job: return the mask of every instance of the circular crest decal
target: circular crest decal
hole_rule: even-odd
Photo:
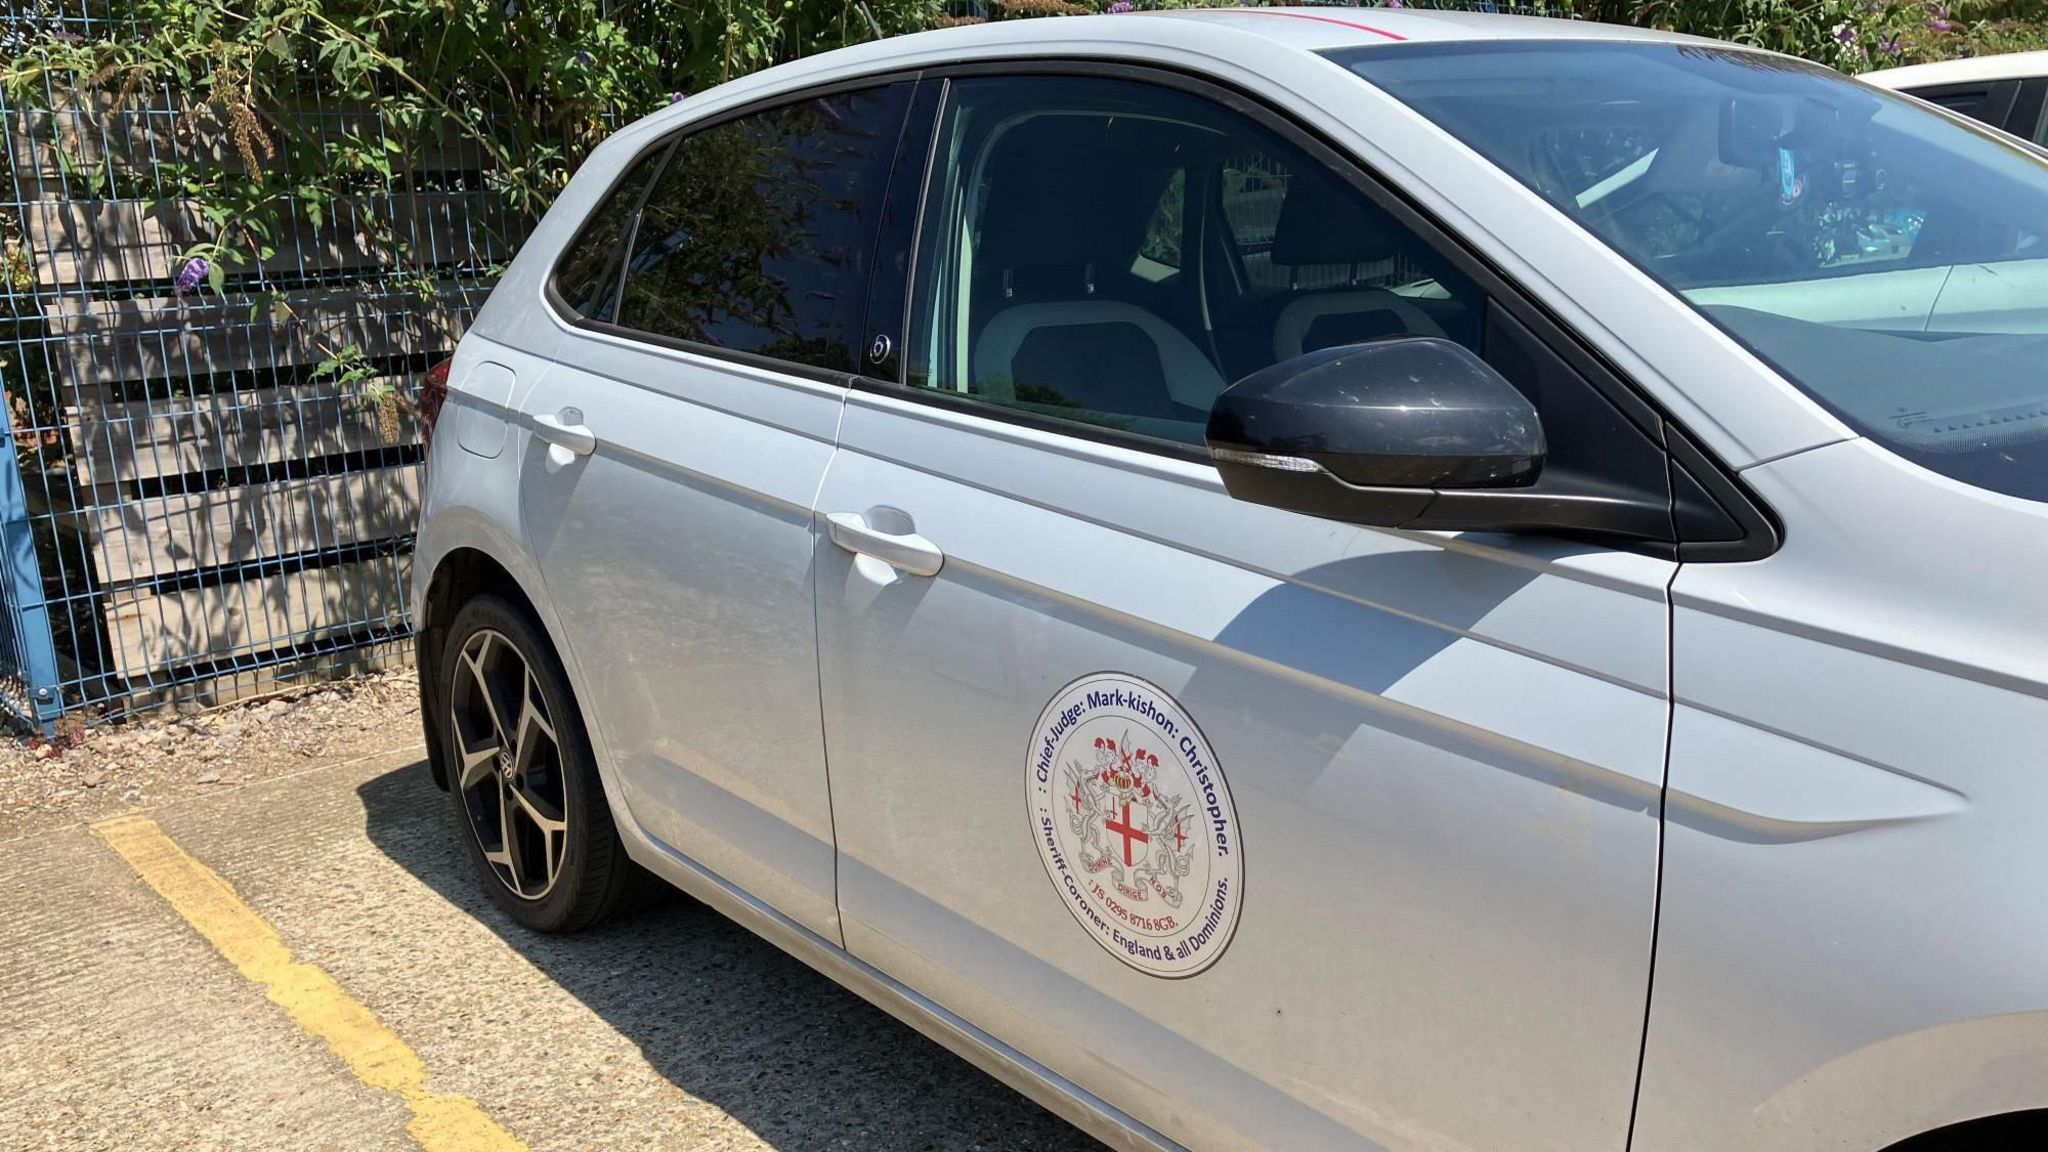
[[[1103,947],[1134,968],[1155,976],[1177,978],[1201,972],[1220,956],[1234,931],[1242,902],[1243,869],[1236,817],[1220,768],[1201,730],[1170,695],[1140,678],[1106,671],[1084,677],[1062,688],[1040,715],[1027,757],[1027,797],[1038,851],[1069,912]]]

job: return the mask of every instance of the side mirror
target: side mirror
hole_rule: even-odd
[[[1424,515],[1443,490],[1527,490],[1541,474],[1546,448],[1542,426],[1531,402],[1473,352],[1451,341],[1432,337],[1406,337],[1320,350],[1263,369],[1230,386],[1218,397],[1208,421],[1207,439],[1228,491],[1239,499],[1333,519],[1390,527],[1452,527]]]

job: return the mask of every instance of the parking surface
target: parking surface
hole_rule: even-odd
[[[445,796],[432,786],[415,750],[179,800],[129,825],[48,829],[0,845],[9,866],[0,887],[0,1148],[355,1150],[485,1147],[459,1128],[421,1129],[422,1100],[456,1101],[510,1141],[533,1149],[1098,1150],[1096,1143],[727,920],[680,896],[586,935],[544,938],[518,929],[486,900],[452,835]],[[213,913],[184,911],[158,890],[180,856],[226,881]],[[265,923],[290,953],[283,978],[229,958]],[[407,1051],[425,1076],[419,1092],[392,1087]],[[134,854],[163,841],[148,882],[118,848]],[[243,944],[209,941],[241,923]]]

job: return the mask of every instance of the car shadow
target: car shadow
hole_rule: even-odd
[[[545,936],[519,927],[492,904],[453,833],[446,796],[432,783],[424,761],[371,779],[358,788],[370,840],[392,860],[485,926],[638,1047],[650,1066],[678,1088],[725,1111],[780,1152],[815,1152],[853,1147],[928,1152],[955,1151],[1100,1152],[1102,1145],[738,925],[678,892],[593,930],[568,936]]]

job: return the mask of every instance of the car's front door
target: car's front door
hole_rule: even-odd
[[[655,146],[621,181],[556,271],[554,307],[578,319],[550,370],[523,404],[537,432],[522,474],[521,513],[583,680],[584,699],[632,814],[656,839],[811,930],[837,940],[833,847],[819,708],[811,579],[813,506],[861,339],[872,239],[910,83],[804,98],[685,131],[673,146]]]
[[[950,81],[924,204],[901,384],[866,382],[851,394],[818,506],[821,670],[846,944],[854,953],[1157,1133],[1200,1149],[1457,1149],[1578,1152],[1625,1148],[1645,1011],[1667,722],[1668,560],[1549,538],[1389,533],[1233,501],[1201,447],[1206,409],[1226,380],[1315,348],[1401,334],[1443,335],[1475,348],[1537,401],[1552,432],[1552,464],[1663,476],[1660,451],[1552,352],[1561,338],[1475,279],[1483,274],[1342,176],[1326,153],[1184,81],[1044,73]]]

